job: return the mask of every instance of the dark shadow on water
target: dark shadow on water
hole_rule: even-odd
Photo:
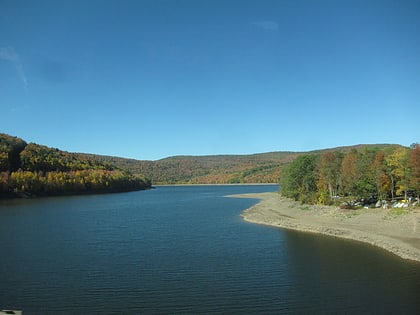
[[[336,312],[376,314],[418,314],[420,307],[420,265],[416,263],[405,261],[383,250],[367,244],[320,235],[292,231],[280,230],[280,237],[284,238],[287,251],[290,281],[294,283],[293,287],[300,292],[295,292],[295,296],[299,296],[303,311],[310,310],[325,313]]]

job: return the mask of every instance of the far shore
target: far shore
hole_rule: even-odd
[[[254,193],[250,194],[233,195],[228,197],[254,198],[261,199],[259,203],[243,212],[242,217],[249,222],[283,228],[326,235],[363,242],[382,248],[404,259],[420,262],[420,208],[403,210],[397,209],[369,209],[347,210],[332,206],[304,205],[289,199],[281,197],[279,193]]]
[[[152,186],[154,187],[183,186],[229,186],[259,186],[257,185],[265,186],[270,185],[275,186],[280,184],[276,183],[232,183],[212,184],[190,184],[186,183],[182,184],[157,184]]]

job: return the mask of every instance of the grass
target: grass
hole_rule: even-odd
[[[406,208],[393,208],[391,209],[390,209],[388,213],[391,215],[396,216],[404,215],[409,213],[408,209]]]
[[[299,209],[302,210],[306,211],[310,210],[310,206],[308,205],[304,205],[306,206],[300,206]]]

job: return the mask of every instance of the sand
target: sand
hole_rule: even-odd
[[[420,262],[420,208],[403,209],[369,209],[347,210],[332,206],[304,205],[289,199],[281,197],[279,193],[260,193],[258,194],[246,194],[231,196],[232,197],[255,198],[260,199],[259,203],[245,211],[241,216],[248,222],[308,232],[316,233],[368,243],[382,248],[404,259]]]

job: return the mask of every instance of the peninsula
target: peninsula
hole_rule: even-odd
[[[245,211],[242,216],[246,221],[270,226],[326,235],[363,242],[382,248],[404,259],[420,262],[420,211],[419,207],[404,209],[393,208],[387,209],[363,208],[355,210],[343,209],[335,206],[315,205],[304,205],[291,199],[285,198],[278,193],[262,193],[258,194],[249,194],[237,195],[233,197],[255,198],[260,199],[259,203]]]

